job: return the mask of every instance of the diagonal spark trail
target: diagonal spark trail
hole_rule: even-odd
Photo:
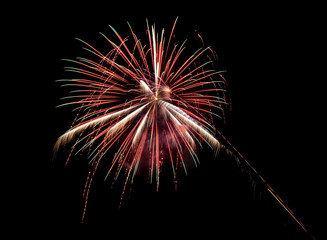
[[[225,91],[226,82],[220,71],[212,70],[215,54],[210,47],[198,49],[186,57],[186,40],[181,44],[175,43],[175,33],[176,19],[166,42],[164,29],[158,35],[154,26],[150,27],[147,21],[147,41],[144,45],[141,39],[136,36],[130,24],[128,24],[132,37],[123,38],[113,27],[109,26],[118,40],[118,44],[104,34],[100,33],[111,48],[109,52],[103,53],[81,39],[76,39],[85,45],[85,49],[93,58],[63,59],[74,66],[66,67],[66,71],[79,74],[80,78],[57,80],[64,83],[63,86],[74,87],[69,96],[61,99],[68,101],[59,106],[76,105],[77,114],[71,128],[58,139],[53,150],[57,152],[61,146],[74,141],[67,163],[74,152],[75,154],[84,152],[88,157],[92,168],[87,178],[83,195],[85,202],[82,221],[85,217],[87,202],[92,181],[100,163],[108,159],[104,157],[110,148],[115,152],[105,178],[117,182],[123,178],[122,199],[127,189],[134,181],[141,169],[148,168],[148,182],[154,185],[158,192],[161,171],[164,164],[170,164],[175,182],[178,174],[183,173],[187,174],[188,165],[192,164],[196,167],[199,163],[197,153],[204,142],[216,152],[220,149],[222,145],[215,136],[216,132],[246,165],[252,170],[266,186],[268,191],[300,226],[307,232],[307,229],[262,177],[222,134],[213,127],[216,118],[224,118],[224,108],[227,104]],[[203,44],[202,37],[198,35]]]

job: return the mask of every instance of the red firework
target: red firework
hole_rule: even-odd
[[[165,161],[170,163],[175,182],[177,173],[181,168],[187,175],[187,164],[198,165],[197,149],[205,143],[214,149],[218,149],[219,143],[215,136],[215,129],[213,125],[213,116],[220,117],[215,113],[217,109],[223,114],[222,105],[226,104],[224,91],[225,81],[220,71],[212,70],[213,58],[213,51],[210,47],[197,49],[188,57],[183,57],[186,40],[180,46],[172,41],[177,18],[166,42],[164,28],[159,36],[154,27],[147,24],[147,41],[145,45],[138,39],[129,24],[132,37],[132,45],[129,38],[122,38],[114,28],[110,26],[120,42],[115,43],[102,33],[101,34],[112,48],[108,53],[102,53],[88,43],[78,39],[85,44],[96,60],[81,58],[74,60],[66,60],[76,65],[65,69],[81,74],[82,78],[59,80],[67,82],[64,86],[72,86],[76,88],[72,96],[64,97],[70,101],[59,106],[74,104],[78,106],[78,113],[71,128],[59,138],[55,146],[55,152],[61,146],[74,139],[75,143],[72,148],[72,152],[79,153],[87,150],[87,154],[93,167],[89,174],[84,193],[85,200],[87,203],[89,189],[94,175],[100,162],[108,150],[113,148],[118,149],[115,153],[106,177],[112,176],[114,182],[122,172],[125,177],[122,197],[128,183],[132,184],[135,176],[144,167],[148,168],[149,183],[155,183],[158,191],[161,168]]]
[[[220,71],[213,70],[214,51],[210,47],[198,49],[191,54],[185,56],[186,41],[179,45],[174,42],[174,31],[176,24],[176,19],[166,41],[164,28],[159,35],[153,26],[148,25],[146,30],[147,40],[145,44],[136,35],[129,24],[131,38],[122,38],[114,28],[110,27],[118,39],[117,44],[101,33],[111,48],[110,52],[102,53],[94,47],[79,39],[93,56],[94,60],[79,57],[75,60],[64,59],[76,66],[65,70],[80,74],[80,78],[57,80],[61,82],[68,82],[62,86],[72,86],[76,90],[71,91],[72,95],[64,98],[70,100],[59,106],[70,105],[77,105],[77,114],[71,128],[58,139],[53,150],[57,152],[59,147],[75,140],[66,163],[67,164],[72,153],[85,152],[89,159],[92,167],[87,178],[83,195],[85,202],[82,220],[84,219],[90,187],[100,162],[105,159],[105,154],[111,149],[115,152],[106,176],[115,182],[122,174],[124,178],[122,194],[122,199],[127,185],[132,184],[137,173],[142,172],[146,169],[149,183],[155,185],[157,191],[159,187],[159,182],[163,164],[170,164],[174,182],[177,181],[177,173],[181,171],[186,173],[189,165],[197,166],[199,162],[197,155],[198,150],[203,144],[207,144],[215,151],[219,150],[221,144],[215,137],[215,132],[219,133],[221,139],[233,150],[236,161],[242,161],[258,178],[265,185],[266,189],[298,224],[305,232],[309,231],[264,179],[227,139],[214,128],[214,117],[224,118],[223,105],[227,105],[225,93],[226,82]],[[203,38],[198,34],[199,38],[203,45]]]

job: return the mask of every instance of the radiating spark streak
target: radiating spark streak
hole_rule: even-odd
[[[213,72],[215,73],[207,74],[204,76],[197,78],[198,75],[192,76],[188,79],[186,79],[178,84],[174,85],[173,84],[171,88],[173,91],[176,87],[178,90],[177,92],[182,90],[184,91],[187,89],[195,88],[195,87],[207,85],[211,85],[213,83],[211,82],[199,82],[203,79],[205,79],[217,74],[220,74],[217,72]],[[179,85],[180,87],[182,84],[183,88],[182,89],[178,89]],[[206,89],[207,91],[210,90],[214,90],[212,89]],[[185,81],[188,81],[186,84]]]
[[[149,111],[148,111],[143,118],[143,119],[135,133],[135,135],[133,139],[132,144],[133,146],[137,143],[139,139],[143,129],[144,129],[145,125],[145,124],[148,119],[147,116],[148,118]]]
[[[308,231],[302,222],[297,219],[294,214],[289,208],[290,207],[287,207],[280,197],[276,194],[272,188],[268,185],[268,188],[267,189],[269,192],[279,203],[289,214],[301,227],[305,232],[309,232]]]
[[[136,72],[138,72],[137,69],[141,69],[141,67],[138,62],[134,56],[130,51],[125,42],[120,36],[116,30],[111,26],[109,25],[110,28],[114,31],[116,35],[119,39],[121,41],[122,45],[132,60],[131,62],[129,59],[121,49],[116,46],[113,42],[108,39],[108,40],[117,51],[118,52],[120,56],[122,56],[124,60],[128,63],[128,67],[130,67]],[[129,68],[123,68],[125,69],[129,71],[130,71]],[[136,67],[132,64],[134,63],[136,66]],[[112,63],[115,65],[116,65],[116,63]],[[143,77],[144,78],[145,78],[144,74]]]
[[[169,140],[167,134],[165,134],[165,136],[167,147],[169,154],[170,161],[173,173],[174,181],[176,181],[176,173],[173,159],[171,146],[170,145]]]
[[[173,120],[174,124],[178,127],[177,128],[181,134],[181,135],[185,135],[185,137],[190,144],[194,147],[195,145],[195,143],[193,139],[188,132],[176,117],[167,109],[167,112],[172,120]]]
[[[102,122],[115,118],[119,116],[124,113],[125,113],[134,108],[136,107],[134,106],[133,106],[126,109],[119,111],[115,113],[108,114],[102,117],[91,120],[90,121],[85,123],[70,130],[61,136],[58,140],[55,146],[55,149],[58,149],[60,145],[70,140],[73,136],[74,135],[81,131],[87,129],[85,128],[91,127]]]
[[[194,161],[196,167],[197,165],[198,160],[197,157],[196,157],[196,161],[193,156],[196,156],[195,153],[194,151],[195,147],[195,143],[194,141],[188,132],[185,128],[184,125],[180,124],[180,122],[174,117],[171,119],[175,119],[175,125],[177,122],[178,127],[176,128],[177,127],[173,128],[177,130],[177,132],[181,138],[182,142],[184,143],[187,149],[190,153],[192,157],[192,158]],[[167,125],[171,125],[168,123],[167,121]],[[172,127],[169,127],[169,129],[172,129]],[[176,136],[177,138],[177,135]],[[179,140],[178,141],[179,143]]]
[[[194,129],[202,135],[210,144],[212,146],[218,147],[219,145],[219,141],[206,130],[195,122],[193,119],[182,110],[171,104],[167,102],[162,103],[170,110],[176,114],[181,120],[185,122]]]
[[[142,88],[143,89],[145,90],[143,91],[150,93],[154,93],[152,91],[146,83],[142,80],[140,80],[140,84]]]
[[[147,60],[146,59],[146,55],[144,51],[144,47],[143,49],[140,39],[137,38],[133,30],[132,29],[131,25],[128,22],[128,25],[133,36],[135,43],[136,43],[135,46],[138,50],[138,54],[139,53],[142,60],[142,62],[144,65],[146,69],[146,72],[150,72],[150,71]]]
[[[169,80],[170,82],[174,80],[177,76],[181,76],[179,75],[184,72],[195,60],[205,52],[208,48],[205,49],[201,51],[201,49],[199,49],[196,51],[194,53],[191,57],[186,60],[183,64]]]
[[[159,167],[160,169],[159,160],[159,141],[158,126],[158,122],[156,119],[155,128],[155,154],[156,170],[156,189],[158,192],[159,184]]]
[[[234,146],[228,139],[217,130],[217,131],[220,136],[231,148],[240,158],[255,174],[261,180],[263,184],[265,184],[267,190],[277,201],[287,212],[297,223],[305,232],[308,232],[308,230],[302,222],[297,218],[293,212],[276,193],[274,190],[268,183],[261,175],[250,163]],[[311,237],[314,239],[317,239],[312,235],[311,233]]]
[[[155,31],[153,26],[152,29],[152,44],[153,48],[152,46],[153,52],[153,61],[152,59],[153,63],[154,70],[155,82],[155,88],[157,89],[158,79],[158,67],[157,56],[157,52],[156,50],[157,46],[155,36]],[[155,95],[157,96],[157,90],[156,93]]]
[[[145,105],[137,109],[131,113],[129,114],[113,126],[110,129],[107,133],[107,136],[111,136],[116,132],[120,130],[122,128],[137,115],[149,104],[145,104]]]
[[[209,61],[205,63],[188,72],[189,73],[184,76],[180,78],[171,84],[171,86],[176,88],[178,86],[182,85],[184,81],[185,84],[185,80],[189,80],[189,77],[193,77],[194,78],[198,76],[199,75],[203,75],[204,73],[205,72],[201,72],[195,75],[192,74],[194,73],[198,73],[196,72],[203,68],[207,65],[213,62]]]

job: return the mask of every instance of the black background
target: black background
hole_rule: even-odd
[[[127,20],[141,39],[145,37],[146,19],[168,30],[179,15],[175,36],[181,41],[199,32],[207,45],[212,46],[218,54],[217,70],[228,70],[224,75],[229,83],[228,89],[232,102],[232,109],[227,111],[227,124],[217,123],[219,129],[265,178],[280,196],[318,239],[322,234],[322,195],[324,132],[322,125],[323,108],[322,79],[317,76],[318,69],[315,22],[309,21],[308,8],[292,6],[254,5],[233,6],[219,5],[187,8],[174,12],[169,8],[152,7],[150,11],[144,6],[131,7],[118,5],[89,3],[83,6],[50,5],[26,15],[19,23],[20,34],[15,45],[20,57],[16,60],[27,69],[19,71],[24,100],[28,105],[22,132],[26,140],[12,145],[24,144],[22,171],[26,174],[18,185],[20,190],[17,204],[18,212],[12,215],[13,221],[45,226],[53,230],[74,228],[80,224],[84,204],[82,194],[88,169],[86,159],[75,160],[64,168],[65,157],[52,160],[52,148],[57,138],[69,128],[74,116],[70,108],[54,108],[60,103],[59,98],[68,93],[54,81],[65,77],[63,58],[83,56],[82,45],[73,38],[78,37],[100,48],[105,44],[98,32],[111,33],[108,24],[112,25],[125,37],[128,33]],[[254,239],[310,239],[310,235],[305,233],[267,191],[258,183],[254,189],[249,179],[224,152],[216,159],[206,149],[201,155],[201,165],[180,181],[177,192],[163,186],[157,193],[147,186],[136,186],[122,209],[117,209],[117,192],[110,189],[110,183],[103,181],[103,175],[95,178],[91,190],[84,229],[96,226],[98,230],[112,233],[120,229],[122,234],[132,233],[140,236],[168,234],[175,237],[179,234],[219,237],[228,236],[229,240],[248,236]],[[25,110],[25,103],[15,109]],[[20,69],[17,64],[13,73]]]

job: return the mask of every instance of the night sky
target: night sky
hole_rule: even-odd
[[[145,38],[146,18],[160,30],[163,26],[168,32],[176,17],[180,16],[174,33],[179,42],[200,33],[206,46],[211,46],[218,54],[217,70],[228,70],[224,75],[228,83],[228,92],[231,98],[231,108],[226,109],[226,123],[217,122],[216,126],[224,135],[255,167],[308,228],[319,238],[322,234],[321,211],[322,153],[323,143],[317,135],[322,131],[320,121],[322,95],[318,93],[322,85],[314,75],[313,56],[314,43],[310,26],[305,26],[306,16],[295,9],[269,6],[244,6],[237,10],[233,7],[219,6],[213,11],[205,12],[194,7],[192,11],[187,11],[155,14],[151,11],[136,15],[126,13],[118,16],[111,14],[117,9],[110,9],[110,5],[91,7],[85,6],[81,9],[56,6],[49,10],[40,12],[26,29],[25,37],[33,41],[29,44],[25,42],[30,50],[25,61],[33,66],[29,68],[32,105],[34,109],[30,117],[35,119],[28,135],[36,139],[24,156],[35,160],[25,164],[34,169],[28,173],[28,198],[22,206],[27,212],[25,216],[36,217],[38,223],[57,230],[69,225],[72,229],[80,224],[84,204],[82,194],[88,169],[86,156],[77,157],[64,168],[65,156],[60,156],[52,162],[52,150],[57,138],[69,128],[75,116],[70,107],[54,108],[60,103],[59,99],[69,93],[54,81],[66,77],[65,62],[59,59],[83,56],[82,44],[73,38],[78,37],[101,49],[105,43],[98,32],[111,34],[109,24],[125,37],[129,32],[127,20],[140,38]],[[147,232],[156,235],[166,233],[188,235],[198,234],[205,240],[209,236],[218,239],[224,235],[233,240],[248,236],[252,239],[311,239],[264,188],[260,180],[254,178],[255,186],[247,174],[223,151],[216,157],[207,147],[200,152],[200,167],[191,169],[187,177],[181,176],[176,192],[172,187],[169,179],[162,181],[158,193],[149,185],[135,185],[120,210],[117,206],[120,190],[110,188],[112,183],[104,181],[105,170],[99,170],[91,189],[84,228],[96,226],[113,232],[119,229],[136,229],[139,234]],[[192,49],[191,40],[186,47]]]

